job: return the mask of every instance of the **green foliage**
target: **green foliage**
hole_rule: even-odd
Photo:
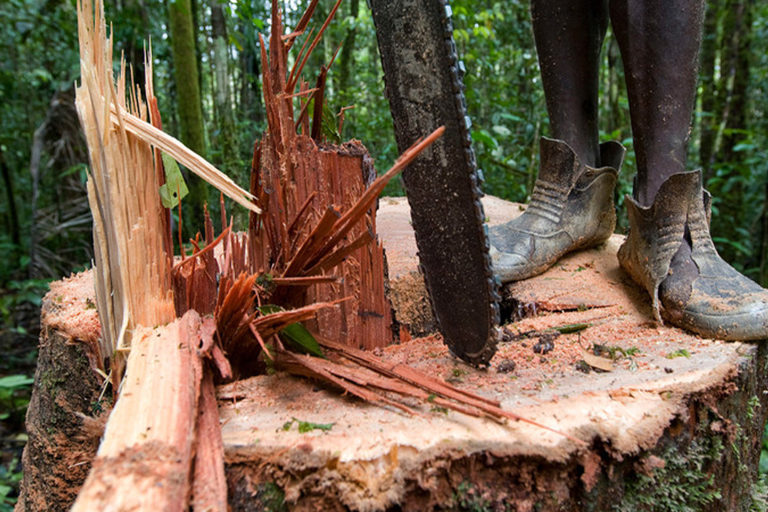
[[[12,280],[7,283],[5,292],[0,294],[0,320],[2,320],[2,324],[13,330],[21,333],[25,333],[25,329],[23,326],[15,325],[14,312],[23,304],[28,304],[37,307],[41,305],[43,295],[48,288],[49,279],[26,279],[24,280]]]
[[[35,380],[24,375],[8,375],[10,376],[0,377],[0,421],[6,421],[14,419],[18,422],[22,422],[29,400],[29,387]]]
[[[18,489],[20,485],[22,477],[22,472],[18,459],[14,459],[9,462],[8,466],[0,465],[0,512],[12,512],[17,501]]]
[[[635,347],[631,347],[626,349],[622,347],[614,345],[593,344],[592,350],[595,355],[606,357],[612,360],[616,360],[622,358],[622,357],[631,358],[637,355],[641,352],[639,348]]]
[[[691,354],[690,353],[687,349],[678,349],[667,354],[664,356],[668,359],[672,359],[681,357],[690,358]]]
[[[280,331],[280,338],[291,345],[300,352],[323,358],[325,357],[322,349],[314,337],[304,326],[299,323],[295,323],[286,327]],[[266,315],[283,311],[283,308],[275,305],[265,305],[258,308],[261,313]]]
[[[319,430],[323,432],[327,432],[331,430],[336,423],[317,423],[300,420],[294,417],[292,419],[284,423],[282,429],[285,431],[289,431],[295,422],[299,433],[307,433],[315,430]]]
[[[31,386],[33,379],[24,375],[17,374],[0,377],[0,421],[2,430],[18,431],[23,424],[30,398]],[[13,458],[3,457],[6,464],[0,465],[0,512],[12,511],[16,500],[22,475],[21,467],[15,453]],[[14,440],[24,442],[27,434],[14,434]]]
[[[528,2],[514,1],[479,2],[468,0],[458,0],[452,3],[455,40],[466,69],[465,81],[468,110],[473,122],[472,136],[480,167],[484,172],[486,182],[484,189],[486,193],[513,200],[524,201],[532,188],[538,163],[538,140],[548,122],[532,36]]]
[[[570,334],[579,332],[591,327],[592,323],[576,323],[574,324],[568,324],[554,327],[553,329],[561,334]]]

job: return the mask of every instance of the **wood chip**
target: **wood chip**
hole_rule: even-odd
[[[586,351],[582,351],[581,358],[591,367],[600,370],[608,372],[613,371],[614,368],[613,363],[610,359],[594,355]]]

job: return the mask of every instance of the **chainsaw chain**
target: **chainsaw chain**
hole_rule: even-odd
[[[500,322],[499,304],[501,300],[500,291],[500,282],[493,272],[490,250],[490,240],[483,207],[481,199],[484,195],[481,189],[484,180],[483,171],[478,168],[475,153],[472,147],[471,130],[472,123],[467,111],[467,106],[464,91],[463,77],[465,73],[465,66],[458,56],[457,48],[453,37],[452,10],[448,0],[443,0],[443,20],[445,51],[451,63],[452,86],[455,104],[460,120],[459,124],[464,146],[464,156],[468,167],[471,171],[470,179],[478,225],[482,225],[485,234],[484,239],[485,278],[488,283],[491,299],[489,304],[491,324],[489,333],[498,340],[498,326]],[[496,343],[492,342],[487,344],[481,354],[476,354],[476,361],[489,361],[496,349]],[[437,318],[433,309],[433,316]],[[420,269],[424,276],[423,269]]]

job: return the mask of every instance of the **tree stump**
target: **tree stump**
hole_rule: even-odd
[[[505,289],[504,310],[511,323],[489,370],[476,370],[451,357],[436,335],[376,351],[390,363],[406,363],[467,390],[500,400],[505,408],[588,442],[583,448],[563,437],[521,422],[501,425],[433,407],[422,407],[423,416],[414,417],[338,397],[307,382],[272,375],[245,380],[218,389],[232,510],[249,510],[257,503],[271,508],[287,502],[292,510],[412,510],[435,509],[496,510],[747,510],[760,493],[754,492],[766,406],[768,356],[764,345],[704,340],[675,328],[653,324],[647,297],[619,268],[615,254],[623,238],[616,235],[602,247],[568,256],[546,274]],[[405,199],[381,199],[378,224],[389,262],[390,292],[397,320],[413,332],[429,332],[431,319],[420,280]],[[502,222],[522,212],[523,207],[487,197],[484,207],[491,223]],[[577,332],[554,337],[543,330],[564,325]]]
[[[99,417],[103,404],[99,397],[103,379],[92,369],[94,365],[90,359],[97,352],[96,345],[101,330],[96,309],[92,273],[86,272],[51,284],[51,289],[42,301],[41,331],[37,366],[33,391],[27,413],[26,426],[29,437],[22,457],[24,476],[16,511],[64,511],[69,509],[89,471],[98,446],[100,431],[87,418]]]
[[[414,509],[515,510],[747,510],[759,495],[755,486],[762,431],[767,415],[768,354],[764,345],[704,340],[671,327],[652,324],[647,297],[619,269],[614,255],[622,238],[615,236],[602,247],[568,256],[546,274],[506,289],[506,311],[517,320],[506,328],[506,338],[488,370],[477,370],[452,357],[436,335],[374,350],[390,363],[405,363],[463,388],[502,401],[504,408],[587,442],[585,446],[523,422],[498,423],[422,405],[418,417],[369,405],[284,374],[265,375],[221,386],[218,390],[231,510],[363,510]],[[35,426],[25,456],[25,499],[20,502],[19,510],[65,510],[76,489],[76,479],[52,480],[47,474],[64,474],[74,454],[83,454],[87,443],[78,444],[73,433],[56,460],[33,458]],[[393,294],[400,274],[416,272],[416,262],[405,241],[393,241],[393,233],[407,233],[407,215],[394,232],[386,221],[390,199],[382,199],[378,225],[389,260]],[[73,320],[95,313],[89,304],[88,272],[64,291],[56,283],[44,302],[47,313],[58,303]],[[43,349],[54,344],[69,348],[68,339],[92,339],[98,328],[90,321],[51,324],[52,315],[43,316]],[[70,393],[88,395],[80,402],[86,413],[97,387],[82,388],[87,379],[97,382],[84,362],[66,382]],[[52,413],[41,410],[45,373],[52,363],[42,352],[33,401],[41,418]],[[495,203],[486,207],[492,223],[520,212],[519,205]],[[28,498],[44,486],[63,486],[46,503]],[[567,325],[573,332],[555,337],[544,330]],[[398,251],[411,259],[398,261]]]

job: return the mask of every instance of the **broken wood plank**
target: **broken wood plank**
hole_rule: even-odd
[[[152,511],[158,510],[184,511],[190,492],[190,481],[202,366],[195,349],[200,338],[201,319],[196,312],[190,311],[181,318],[156,329],[141,328],[134,333],[133,346],[127,361],[126,375],[119,398],[108,420],[104,436],[91,471],[72,509],[76,512],[121,510]]]
[[[193,487],[192,488],[192,509],[197,512],[227,512],[227,486],[225,477],[224,452],[219,421],[219,417],[212,370],[207,367],[203,369],[196,432]]]

